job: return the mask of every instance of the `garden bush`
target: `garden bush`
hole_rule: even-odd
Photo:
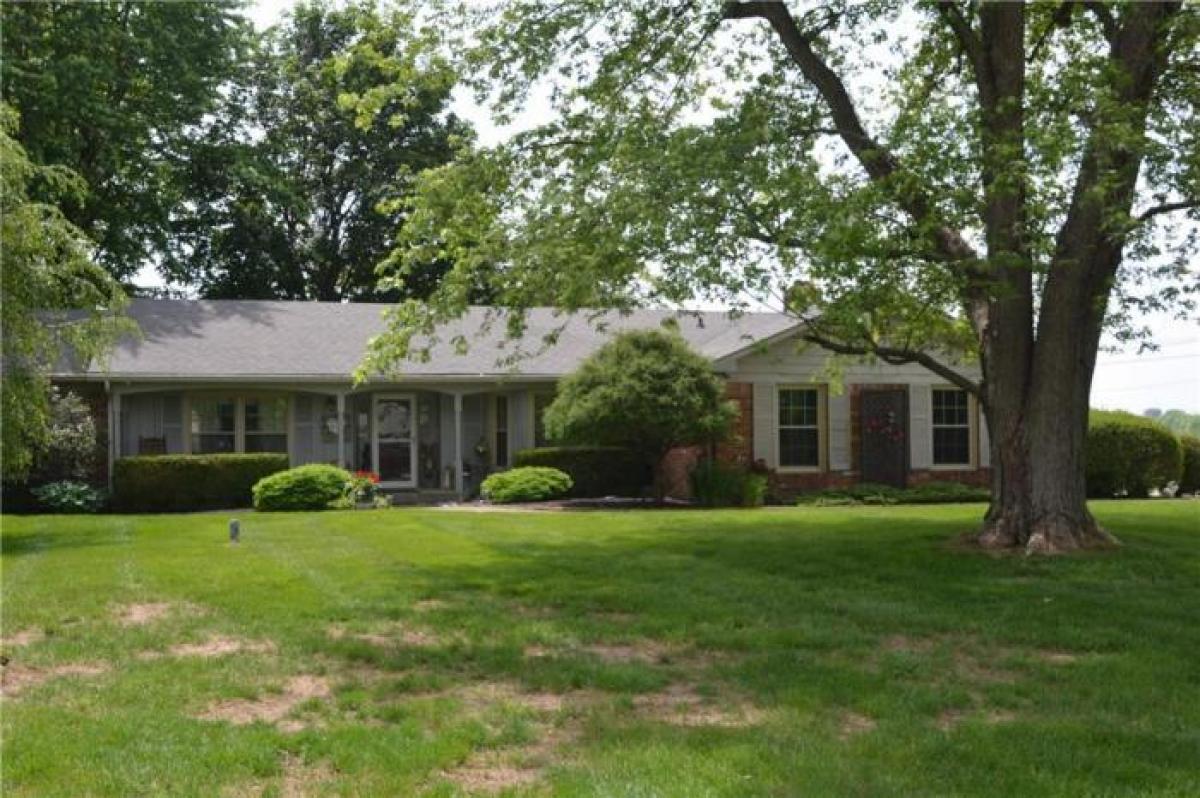
[[[861,483],[841,488],[818,491],[802,495],[796,500],[800,504],[809,504],[821,506],[863,505],[928,504],[985,502],[990,500],[990,489],[954,482],[931,482],[905,489],[901,489],[886,485],[870,483]]]
[[[566,495],[571,498],[597,498],[609,496],[628,497],[641,497],[653,481],[651,471],[645,460],[639,453],[620,447],[580,446],[529,448],[518,451],[514,457],[514,465],[520,467],[545,467],[558,469],[571,477],[573,485]]]
[[[497,503],[504,503],[542,501],[565,496],[572,486],[572,478],[566,473],[556,468],[544,467],[518,467],[490,475],[482,482],[481,491],[484,498]]]
[[[253,486],[254,509],[261,511],[295,511],[328,509],[346,495],[348,485],[352,484],[354,477],[346,470],[335,466],[322,464],[309,464],[276,473],[262,479]]]
[[[116,509],[127,512],[171,512],[244,507],[251,505],[252,487],[265,476],[287,469],[289,463],[287,454],[214,454],[210,455],[162,455],[129,457],[116,460],[113,476],[113,504]]]
[[[1086,443],[1086,480],[1089,497],[1110,498],[1115,496],[1146,497],[1152,489],[1164,488],[1168,483],[1180,480],[1183,467],[1183,451],[1179,441],[1172,432],[1149,419],[1128,413],[1111,411],[1092,411]]]
[[[107,498],[105,492],[85,483],[73,481],[56,481],[34,488],[32,492],[42,510],[54,513],[91,513],[98,512],[104,508]]]
[[[1200,438],[1185,435],[1179,439],[1183,450],[1183,464],[1181,476],[1179,480],[1179,489],[1181,493],[1195,493],[1200,492]]]
[[[710,507],[729,506],[755,507],[764,504],[768,483],[766,475],[753,472],[743,467],[712,460],[702,460],[695,465],[689,475],[694,499],[699,504]]]

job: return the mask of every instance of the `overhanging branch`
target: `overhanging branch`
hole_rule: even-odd
[[[806,340],[838,354],[857,356],[874,355],[890,365],[917,364],[946,380],[950,383],[976,396],[980,395],[981,389],[980,385],[927,353],[922,351],[867,342],[860,344],[853,344],[827,337],[809,327],[800,336]]]
[[[834,122],[833,127],[867,174],[875,182],[884,183],[903,171],[901,163],[889,150],[868,133],[843,82],[813,48],[810,36],[802,31],[784,3],[749,0],[744,2],[727,2],[723,8],[723,18],[728,19],[762,18],[768,22],[803,75],[819,92]],[[935,217],[933,201],[912,181],[905,181],[909,184],[904,188],[894,187],[894,195],[899,206],[919,223],[929,224],[934,233],[934,246],[938,251],[938,259],[973,264],[978,261],[977,253],[958,231],[938,222]]]

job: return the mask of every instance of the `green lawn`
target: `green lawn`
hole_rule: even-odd
[[[1094,511],[1126,544],[1120,552],[1052,559],[990,557],[952,544],[981,514],[977,506],[793,509],[718,512],[486,513],[429,509],[242,517],[244,541],[235,548],[226,543],[226,515],[3,518],[4,795],[450,795],[462,792],[611,796],[884,795],[1196,795],[1200,790],[1200,501],[1099,503]]]

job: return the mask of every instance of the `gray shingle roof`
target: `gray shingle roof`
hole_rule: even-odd
[[[292,378],[346,380],[361,360],[369,339],[384,329],[383,314],[388,305],[268,301],[134,299],[127,312],[141,326],[142,338],[122,340],[110,357],[107,370],[94,364],[88,371],[88,376],[136,379]],[[408,361],[400,366],[401,374],[435,378],[517,374],[530,377],[556,377],[569,372],[618,330],[658,327],[672,318],[693,348],[715,361],[788,331],[796,322],[782,314],[756,313],[733,317],[721,312],[683,313],[662,309],[641,309],[624,316],[614,312],[561,315],[548,308],[535,308],[528,313],[526,333],[520,344],[507,339],[503,317],[484,325],[489,309],[477,307],[439,331],[440,342],[435,345],[427,362]],[[461,333],[469,342],[466,353],[457,353],[451,339]],[[555,344],[542,345],[543,336],[562,327]],[[518,349],[524,356],[513,362],[510,357]],[[80,374],[65,370],[60,376]]]

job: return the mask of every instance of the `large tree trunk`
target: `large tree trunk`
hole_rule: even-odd
[[[1119,220],[1130,213],[1135,193],[1148,105],[1166,56],[1160,36],[1163,21],[1178,10],[1179,3],[1144,3],[1130,7],[1111,42],[1111,60],[1123,73],[1113,86],[1128,126],[1123,135],[1096,126],[1085,148],[1069,212],[1057,240],[1040,305],[1035,340],[1017,318],[1025,309],[1013,310],[1013,302],[1024,294],[1024,287],[1001,269],[996,272],[1002,287],[1020,286],[1018,291],[1004,291],[989,304],[981,349],[985,379],[983,399],[996,443],[993,458],[997,487],[979,542],[990,548],[1022,547],[1027,553],[1055,553],[1116,544],[1116,540],[1098,525],[1086,506],[1085,452],[1090,390],[1107,304],[1120,262],[1128,230]],[[1015,11],[996,5],[981,14],[987,48],[983,72],[996,95],[1021,96],[1016,78],[1002,56],[1004,50],[1014,53]],[[1005,212],[1005,195],[989,193],[988,223],[989,251],[1020,254],[1020,241],[1007,237],[1014,218]],[[1015,128],[1015,123],[998,114],[990,118],[992,137]]]

